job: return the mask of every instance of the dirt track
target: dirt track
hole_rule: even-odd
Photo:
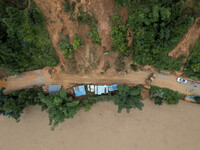
[[[6,90],[5,91],[6,93],[10,93],[10,92],[35,86],[41,86],[45,85],[46,87],[50,84],[60,84],[65,88],[69,88],[76,84],[98,84],[102,85],[106,84],[107,85],[116,83],[119,84],[126,84],[130,85],[145,84],[145,80],[149,74],[151,72],[147,71],[141,71],[135,72],[131,71],[130,70],[128,74],[120,74],[96,75],[93,74],[89,75],[79,76],[81,75],[66,74],[59,72],[53,76],[51,76],[48,72],[48,68],[46,68],[42,70],[38,70],[24,73],[18,76],[8,78],[7,81],[1,82],[0,83],[0,87],[6,86]],[[181,93],[188,94],[190,94],[185,91],[188,90],[194,89],[193,93],[200,93],[200,89],[198,88],[191,87],[190,85],[185,84],[181,84],[176,81],[176,76],[172,75],[158,74],[157,78],[156,79],[153,83],[153,85],[157,85],[158,86],[172,89]]]

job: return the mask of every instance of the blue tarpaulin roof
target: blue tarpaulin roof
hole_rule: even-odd
[[[84,85],[80,85],[82,86],[74,87],[73,87],[75,94],[76,97],[86,95],[86,93]]]
[[[49,95],[51,95],[60,91],[61,89],[61,85],[49,85],[48,87]]]
[[[109,92],[111,92],[115,90],[117,90],[117,84],[112,85],[108,86],[108,88]]]

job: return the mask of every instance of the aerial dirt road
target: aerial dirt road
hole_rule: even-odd
[[[45,69],[28,72],[23,73],[20,75],[7,78],[6,80],[0,81],[0,87],[5,87],[5,93],[8,93],[22,89],[29,88],[35,86],[46,86],[46,87],[51,84],[60,84],[66,89],[71,87],[75,85],[76,84],[96,84],[100,85],[119,84],[125,84],[132,85],[145,84],[145,80],[148,76],[150,73],[150,71],[141,71],[135,72],[130,70],[128,74],[115,74],[117,73],[110,75],[100,75],[102,74],[96,75],[86,75],[80,76],[82,75],[65,74],[61,72],[58,73],[54,75],[53,76],[48,73],[48,68],[43,68]],[[164,88],[168,88],[181,93],[189,95],[191,94],[195,94],[196,95],[200,93],[200,85],[196,87],[192,86],[191,82],[188,82],[188,84],[182,84],[176,81],[176,76],[172,75],[168,75],[161,73],[157,73],[157,77],[153,83],[152,84],[152,85],[156,85]]]

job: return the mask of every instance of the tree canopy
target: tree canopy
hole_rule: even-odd
[[[13,73],[18,73],[30,70],[41,68],[47,66],[55,66],[58,62],[56,54],[48,37],[48,33],[46,29],[46,25],[44,16],[40,9],[36,5],[34,2],[31,2],[31,7],[25,11],[21,11],[17,8],[11,4],[0,0],[0,29],[1,27],[0,34],[0,67],[7,69]]]
[[[141,101],[141,92],[142,88],[140,87],[130,87],[126,85],[119,85],[118,88],[118,92],[115,96],[114,94],[114,102],[117,106],[118,104],[118,112],[120,112],[125,108],[127,112],[128,113],[129,113],[131,108],[139,108],[137,109],[142,110],[142,108],[144,105]]]
[[[67,97],[67,93],[66,90],[62,89],[59,93],[54,94],[56,95],[47,96],[49,95],[45,96],[43,93],[39,93],[39,97],[40,97],[42,103],[46,104],[48,106],[48,110],[47,111],[49,115],[49,121],[50,119],[49,125],[51,125],[53,130],[55,126],[56,126],[60,123],[64,122],[65,119],[69,119],[74,117],[77,112],[80,108],[79,104],[79,100],[73,101],[72,97]]]

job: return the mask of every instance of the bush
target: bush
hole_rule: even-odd
[[[81,23],[86,24],[93,26],[96,26],[97,22],[96,17],[95,19],[94,15],[90,15],[90,14],[84,11],[83,11],[81,7],[79,7],[79,14],[77,15],[77,19],[80,24],[83,24]]]
[[[70,3],[70,0],[65,0],[64,9],[65,12],[70,12],[68,11],[74,12],[76,4],[76,2],[74,2]]]
[[[81,40],[80,36],[76,35],[75,36],[73,40],[73,48],[75,49],[79,49],[83,44],[82,40]]]
[[[95,26],[95,28],[94,26],[90,32],[88,32],[88,36],[91,38],[94,44],[97,44],[101,45],[101,39],[98,32],[98,28]]]
[[[113,49],[116,50],[120,51],[122,53],[128,56],[131,52],[130,48],[127,45],[128,41],[127,40],[127,28],[126,26],[122,24],[122,18],[118,15],[114,16],[111,20],[111,28],[112,26],[111,33],[111,42],[114,46]]]
[[[183,95],[179,94],[179,93],[166,88],[162,88],[155,86],[151,86],[150,93],[150,98],[153,99],[154,99],[154,103],[157,105],[162,105],[162,104],[164,100],[167,101],[168,104],[178,104],[179,100]]]
[[[124,70],[125,68],[124,56],[122,54],[118,54],[118,56],[115,63],[116,63],[116,71],[119,72]]]
[[[74,51],[74,49],[72,45],[70,44],[68,35],[66,35],[65,38],[65,40],[61,39],[58,46],[59,46],[59,48],[65,56],[66,60],[71,59],[73,55]]]
[[[200,104],[200,96],[197,96],[194,98],[197,104]]]

